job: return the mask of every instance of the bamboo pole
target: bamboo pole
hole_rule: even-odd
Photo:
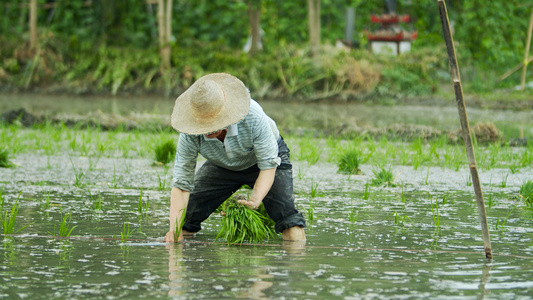
[[[487,259],[492,259],[492,252],[486,212],[481,186],[477,169],[476,161],[473,147],[471,134],[463,94],[459,71],[454,44],[445,3],[444,0],[437,0],[443,30],[443,34],[446,44],[450,66],[450,71],[452,76],[458,109],[459,116],[469,164],[470,172],[471,170],[472,181],[476,196],[476,200],[479,214],[485,251],[485,255]]]
[[[524,63],[522,71],[521,82],[521,90],[523,91],[525,88],[526,72],[527,74],[528,59],[531,40],[531,38],[533,27],[533,9],[532,9],[530,17],[528,30],[527,39],[524,55]]]
[[[529,62],[533,61],[533,56],[530,57],[526,60],[522,62],[521,62],[515,66],[503,75],[498,79],[498,82],[502,81],[508,77],[521,68],[524,64],[528,64]]]

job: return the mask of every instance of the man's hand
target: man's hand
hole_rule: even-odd
[[[254,210],[258,209],[262,201],[258,200],[248,199],[250,200],[238,200],[237,203],[240,204],[247,206]]]
[[[254,187],[250,196],[248,200],[240,200],[236,202],[238,203],[247,206],[254,210],[258,209],[262,201],[269,191],[273,183],[275,176],[276,168],[271,168],[273,169],[260,170],[258,177],[255,182]]]

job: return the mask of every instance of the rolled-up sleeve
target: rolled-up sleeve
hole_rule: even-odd
[[[276,168],[281,164],[281,160],[278,156],[278,146],[277,139],[272,131],[267,115],[263,115],[263,117],[258,119],[257,122],[253,128],[253,143],[256,156],[257,160],[257,165],[260,170],[264,170],[269,169]]]
[[[195,172],[199,148],[199,142],[197,137],[184,134],[180,134],[177,146],[173,175],[172,186],[184,190],[191,192],[194,187],[194,172]]]

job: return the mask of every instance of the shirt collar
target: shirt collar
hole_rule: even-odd
[[[236,124],[234,124],[229,126],[228,125],[227,130],[226,137],[235,136],[239,135],[238,134],[238,125]],[[204,135],[202,135],[205,141],[213,140],[217,140],[217,138],[209,138]]]
[[[228,130],[226,134],[226,137],[231,136],[237,136],[238,134],[238,126],[237,124],[233,124],[227,127]]]

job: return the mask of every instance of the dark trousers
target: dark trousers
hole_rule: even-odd
[[[189,201],[186,213],[186,222],[183,227],[184,231],[195,232],[201,230],[201,223],[211,215],[223,202],[244,185],[249,185],[252,189],[259,174],[260,169],[255,165],[243,171],[231,171],[215,165],[207,160],[195,175],[194,188],[190,195]],[[281,158],[281,164],[276,170],[275,178],[272,186],[270,190],[263,200],[266,211],[275,223],[275,230],[279,233],[286,229],[296,226],[300,226],[305,227],[305,220],[302,214],[297,211],[294,204],[292,169],[292,165],[289,158],[289,149],[281,137],[278,142],[279,150],[278,156]]]

